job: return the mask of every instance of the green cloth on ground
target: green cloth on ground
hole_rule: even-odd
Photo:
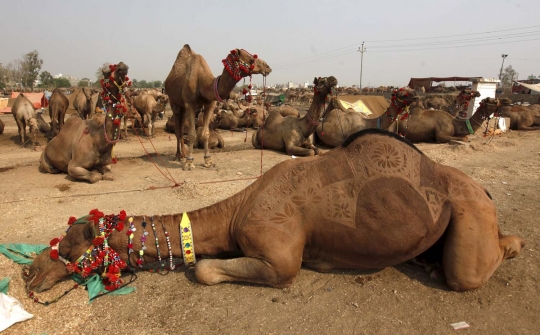
[[[10,281],[12,279],[9,277],[3,278],[5,279],[0,280],[0,293],[3,293],[7,295],[8,290]]]
[[[0,244],[0,252],[10,259],[19,264],[30,265],[33,261],[33,257],[41,252],[49,246],[45,245],[41,245],[21,244],[17,243],[15,244]],[[87,287],[89,298],[89,303],[91,303],[94,298],[103,293],[109,292],[105,288],[98,274],[94,274],[87,278],[82,278],[79,274],[75,274],[70,277],[79,284]],[[109,293],[110,295],[121,295],[130,293],[134,291],[136,287],[123,287]],[[9,279],[7,284],[9,283]]]

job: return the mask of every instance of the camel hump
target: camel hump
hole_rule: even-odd
[[[177,56],[177,60],[181,58],[187,58],[192,56],[195,54],[191,48],[188,44],[185,44],[181,50],[179,52]]]

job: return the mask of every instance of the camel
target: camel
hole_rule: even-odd
[[[254,105],[254,106],[249,107],[244,110],[244,114],[248,114],[248,120],[247,127],[252,128],[258,129],[259,128],[265,123],[265,119],[266,119],[268,115],[268,111],[266,110],[262,107]],[[280,115],[282,115],[281,112]]]
[[[234,112],[228,112],[224,110],[220,111],[221,121],[219,125],[220,129],[228,130],[244,128],[247,127],[250,116],[248,113],[242,112],[242,117],[237,117]]]
[[[138,112],[142,120],[143,126],[148,128],[148,137],[154,137],[155,133],[154,128],[154,124],[157,118],[158,114],[164,111],[168,100],[167,96],[162,94],[158,95],[156,99],[152,94],[143,93],[145,94],[138,95],[133,98],[133,105]]]
[[[300,119],[292,116],[282,117],[279,113],[275,112],[270,113],[264,124],[264,127],[259,128],[252,136],[252,145],[257,149],[268,149],[280,151],[285,151],[288,155],[305,156],[311,156],[319,154],[319,149],[315,147],[309,137],[314,133],[316,128],[319,124],[319,120],[323,111],[323,105],[327,96],[337,84],[337,79],[332,76],[325,78],[315,78],[314,83],[314,88],[315,94],[310,107],[306,115]]]
[[[5,124],[0,118],[0,134],[3,134],[5,126]]]
[[[18,127],[18,131],[20,138],[21,143],[21,147],[24,147],[27,141],[26,138],[26,126],[30,127],[29,128],[29,132],[34,138],[35,143],[35,137],[39,129],[37,119],[37,115],[31,102],[24,94],[25,93],[20,93],[15,100],[12,109],[12,113],[16,123]]]
[[[99,115],[95,113],[94,118],[86,120],[75,116],[69,118],[60,132],[47,145],[41,155],[39,170],[44,173],[55,173],[66,172],[72,180],[81,180],[93,183],[102,180],[114,180],[111,166],[113,162],[112,151],[119,138],[119,130],[122,117],[127,111],[122,95],[124,87],[130,84],[126,76],[128,72],[128,66],[122,62],[117,65],[112,65],[108,68],[103,69],[104,78],[101,82],[103,91],[100,95],[101,99],[106,106],[107,112]]]
[[[210,149],[220,148],[224,148],[225,145],[224,140],[220,134],[214,130],[220,126],[221,118],[220,114],[213,114],[211,122],[209,125],[210,135],[209,134],[208,144]],[[194,144],[194,148],[204,148],[204,144],[201,138],[202,131],[203,129],[201,124],[200,126],[198,121],[202,119],[201,111],[200,116],[197,120],[198,125],[196,130],[197,132],[197,138]],[[166,131],[170,133],[175,133],[175,117],[169,117],[165,126]],[[185,124],[183,130],[188,129],[187,125]],[[185,131],[184,130],[184,135],[187,135]]]
[[[59,88],[55,88],[49,100],[49,111],[51,131],[51,137],[56,136],[61,129],[64,124],[64,120],[66,112],[69,106],[69,100],[62,92]]]
[[[265,105],[267,110],[270,112],[275,111],[279,113],[280,115],[284,117],[289,116],[293,116],[299,118],[300,116],[300,112],[296,109],[287,104],[279,106],[280,107],[272,107],[270,103],[266,103]]]
[[[264,61],[242,49],[233,49],[224,61],[223,59],[224,69],[220,76],[214,77],[208,65],[202,56],[194,53],[188,44],[185,44],[178,54],[174,64],[165,82],[165,90],[169,97],[173,114],[177,119],[175,133],[177,140],[176,160],[183,160],[184,146],[181,126],[186,118],[189,120],[188,138],[190,143],[187,150],[186,162],[183,168],[185,170],[191,170],[195,168],[193,155],[193,144],[196,139],[195,119],[197,111],[204,106],[204,121],[202,137],[204,143],[204,167],[214,167],[208,147],[210,115],[215,108],[217,100],[221,102],[229,97],[237,82],[244,77],[260,74],[267,76],[272,70]]]
[[[46,134],[47,137],[52,137],[51,134],[51,127],[49,123],[45,121],[42,115],[42,113],[38,112],[36,112],[36,118],[39,132]]]
[[[454,291],[474,290],[484,285],[505,259],[516,257],[525,245],[524,239],[514,236],[503,236],[499,231],[496,207],[489,193],[481,184],[457,169],[434,162],[407,140],[387,131],[370,129],[354,134],[338,148],[319,156],[287,160],[276,165],[242,191],[216,204],[189,212],[169,215],[128,216],[123,210],[117,215],[105,215],[96,209],[80,219],[70,218],[65,236],[53,239],[50,244],[23,273],[29,295],[49,289],[72,272],[86,276],[93,272],[103,274],[103,282],[110,291],[121,285],[121,269],[150,266],[160,257],[169,258],[166,268],[175,269],[174,258],[184,258],[185,264],[194,266],[195,277],[201,284],[213,285],[225,282],[248,282],[280,288],[290,287],[302,266],[322,272],[343,268],[356,269],[379,269],[396,265],[409,260],[430,256],[441,264],[447,286]],[[137,252],[142,248],[141,236],[148,231],[147,222],[157,223],[156,244],[146,241],[144,253]],[[213,256],[224,252],[238,253],[239,258],[197,260],[196,256]],[[106,268],[101,264],[112,259],[114,263]],[[109,259],[97,255],[104,254],[106,244]],[[161,246],[159,255],[156,245]]]
[[[500,102],[502,106],[499,116],[510,118],[510,123],[509,128],[513,130],[540,130],[540,117],[536,107],[513,106],[511,100],[507,98],[501,98]]]
[[[81,119],[85,120],[89,118],[91,113],[94,111],[94,104],[92,103],[92,99],[94,94],[98,93],[98,91],[94,89],[86,87],[82,87],[77,91],[72,103],[74,108],[78,113]]]

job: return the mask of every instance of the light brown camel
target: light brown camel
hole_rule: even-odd
[[[288,155],[305,156],[311,156],[319,154],[319,149],[315,147],[311,141],[310,136],[314,133],[323,112],[323,105],[327,96],[337,84],[337,79],[332,76],[325,78],[315,78],[314,83],[314,88],[315,94],[310,107],[307,113],[303,118],[297,118],[292,116],[284,117],[276,112],[271,112],[265,122],[263,127],[259,128],[252,136],[252,145],[257,149],[268,149],[280,151],[285,151]]]
[[[270,112],[275,111],[279,113],[280,115],[284,117],[289,116],[293,116],[298,118],[300,117],[300,113],[298,110],[294,108],[289,105],[282,105],[278,107],[271,106],[270,102],[265,104],[267,110]]]
[[[49,243],[53,248],[46,248],[23,273],[29,295],[49,289],[58,281],[68,277],[71,271],[84,274],[108,271],[102,279],[111,290],[121,284],[118,276],[127,263],[144,266],[159,260],[156,244],[160,245],[160,257],[169,258],[166,238],[161,223],[166,228],[171,254],[168,267],[175,268],[174,258],[186,257],[186,263],[196,261],[195,256],[210,256],[225,252],[235,252],[242,257],[230,259],[203,259],[195,263],[195,277],[201,284],[212,285],[224,282],[249,282],[281,288],[289,286],[298,274],[301,266],[324,272],[341,268],[364,269],[380,269],[430,254],[436,262],[440,260],[448,288],[461,291],[476,289],[485,284],[505,259],[517,256],[526,243],[519,237],[502,235],[498,227],[496,207],[487,190],[480,184],[457,169],[434,162],[409,142],[392,133],[371,128],[353,135],[342,146],[320,156],[288,160],[278,164],[245,189],[229,198],[210,206],[185,213],[191,222],[191,227],[182,226],[182,243],[179,226],[183,214],[134,216],[131,223],[125,212],[106,216],[94,209],[88,218],[74,222],[63,239],[54,239]],[[143,221],[157,223],[157,244],[146,241],[144,253],[140,256]],[[109,255],[119,255],[112,268],[102,269],[103,256],[98,258],[107,242]],[[132,252],[128,252],[126,235],[128,230],[133,231]],[[193,247],[186,239],[191,231]],[[98,237],[98,225],[105,235]],[[98,267],[93,271],[91,263]]]
[[[226,100],[236,85],[242,78],[256,74],[268,75],[271,71],[270,67],[264,61],[242,49],[233,49],[224,61],[223,59],[224,69],[220,76],[214,77],[204,58],[200,55],[194,53],[187,43],[180,51],[170,72],[165,82],[165,89],[169,97],[173,115],[177,118],[175,134],[177,138],[177,145],[176,158],[181,161],[185,152],[181,126],[187,117],[189,121],[188,137],[190,141],[185,159],[187,160],[183,168],[185,170],[191,170],[195,168],[192,155],[194,143],[196,139],[195,119],[197,111],[204,106],[204,121],[202,139],[205,144],[204,151],[205,167],[213,166],[208,146],[210,115],[215,108],[216,102]]]
[[[216,148],[224,148],[225,144],[224,140],[220,134],[214,130],[220,126],[221,118],[221,114],[212,114],[212,119],[209,125],[210,135],[208,141],[209,148],[213,149]],[[198,114],[201,116],[197,120],[197,138],[194,144],[194,148],[205,148],[201,138],[202,129],[202,125],[199,125],[199,120],[202,119],[202,112]],[[175,133],[175,117],[169,117],[165,126],[166,131],[170,133]],[[184,124],[184,136],[186,137],[187,133],[185,131],[188,127]],[[186,138],[185,141],[189,142]]]
[[[248,120],[247,127],[249,128],[253,128],[257,129],[261,127],[265,122],[265,121],[268,116],[268,111],[264,108],[260,106],[254,105],[250,107],[249,107],[244,110],[244,114],[248,114]],[[281,116],[282,114],[278,112]]]
[[[537,112],[535,107],[513,106],[511,100],[507,98],[503,98],[499,100],[501,104],[499,116],[510,118],[510,124],[509,128],[513,130],[540,130],[540,116],[538,116]]]
[[[78,117],[70,117],[58,135],[48,143],[41,155],[39,168],[42,173],[55,173],[66,172],[73,180],[82,180],[94,183],[100,180],[114,180],[111,168],[113,162],[112,153],[113,148],[119,138],[121,119],[127,111],[125,101],[122,95],[123,90],[129,83],[126,76],[128,72],[128,66],[122,62],[117,65],[113,65],[103,70],[104,78],[101,83],[103,90],[101,94],[101,99],[106,106],[107,112],[100,116],[96,114],[95,117],[102,120],[83,120]]]
[[[62,92],[59,88],[55,88],[49,100],[49,110],[51,133],[51,137],[55,137],[64,125],[64,120],[66,112],[69,106],[69,100]]]
[[[225,111],[220,111],[221,119],[219,126],[220,129],[228,130],[244,128],[247,127],[250,116],[248,113],[242,112],[242,116],[238,117],[231,111]]]
[[[72,102],[74,108],[78,113],[80,118],[84,120],[89,118],[91,113],[95,110],[95,106],[92,101],[95,94],[99,92],[95,89],[84,87],[78,90],[75,94],[76,94]]]
[[[25,93],[20,93],[15,100],[12,109],[12,114],[18,127],[18,131],[20,138],[21,144],[21,148],[25,146],[27,141],[26,136],[26,127],[29,126],[29,132],[34,138],[35,143],[35,137],[39,129],[37,119],[37,115],[35,111],[32,102],[23,94]]]
[[[154,125],[159,113],[164,112],[168,100],[167,96],[162,94],[158,95],[156,99],[152,94],[144,93],[134,97],[132,101],[135,108],[139,114],[142,120],[143,127],[148,128],[147,136],[154,137],[155,133],[154,129]]]

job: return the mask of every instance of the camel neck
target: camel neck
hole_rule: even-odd
[[[216,92],[222,100],[226,100],[230,95],[237,83],[237,82],[224,68],[222,73],[220,77],[218,78],[211,76],[206,80],[205,79],[204,88],[201,92],[201,94],[206,100],[211,101],[217,101]],[[218,80],[217,87],[217,91],[215,88],[215,84],[216,78]]]
[[[319,124],[319,121],[323,112],[324,108],[323,106],[327,96],[327,94],[314,94],[313,100],[311,104],[309,109],[304,117],[302,118],[304,122],[300,123],[303,126],[302,131],[304,137],[307,137],[311,135]]]
[[[238,210],[242,207],[245,191],[242,191],[234,196],[210,206],[192,211],[186,212],[192,227],[194,251],[196,255],[215,255],[222,252],[233,251],[238,248],[232,237],[233,227]],[[133,216],[133,224],[136,229],[132,240],[133,251],[129,256],[129,262],[132,266],[136,267],[142,245],[141,238],[145,232],[147,233],[144,244],[145,248],[142,265],[159,261],[158,254],[164,264],[169,265],[171,251],[173,259],[182,259],[180,231],[180,223],[183,213],[177,213],[172,215],[144,216]],[[109,245],[120,254],[122,259],[128,262],[128,240],[127,233],[129,226],[126,221],[123,231],[113,233],[109,239]],[[156,245],[156,235],[159,246],[159,254]],[[169,237],[170,249],[167,242],[166,233]],[[143,229],[143,221],[147,223]]]

